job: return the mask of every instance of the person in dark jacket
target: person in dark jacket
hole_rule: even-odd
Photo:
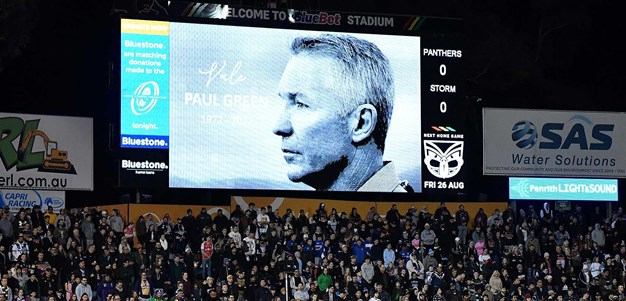
[[[137,220],[136,224],[136,234],[139,242],[143,247],[145,244],[145,238],[147,231],[147,229],[144,216],[140,215]]]
[[[111,275],[107,274],[106,274],[103,280],[99,283],[98,282],[97,291],[97,295],[100,299],[101,300],[106,300],[107,295],[112,294],[114,290],[115,286],[115,285],[111,278]]]
[[[261,278],[259,286],[255,289],[254,294],[254,301],[270,301],[271,299],[271,293],[269,289],[268,289],[266,285],[266,280],[262,279]]]

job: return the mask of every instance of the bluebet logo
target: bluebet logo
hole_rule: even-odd
[[[329,14],[325,12],[313,13],[309,13],[305,11],[293,11],[295,12],[289,16],[297,23],[313,24],[324,25],[341,25],[341,16],[339,13],[333,14]]]
[[[614,124],[594,124],[590,119],[583,115],[575,115],[565,123],[544,123],[539,134],[533,122],[527,120],[516,122],[512,129],[512,141],[521,149],[529,149],[537,145],[539,149],[565,149],[576,148],[582,150],[610,150],[613,141],[611,135],[615,126]]]

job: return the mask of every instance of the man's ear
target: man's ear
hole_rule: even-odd
[[[377,110],[373,105],[369,104],[362,104],[357,107],[352,114],[352,118],[351,122],[352,128],[352,138],[353,142],[358,143],[362,142],[371,136],[376,127],[377,119]]]

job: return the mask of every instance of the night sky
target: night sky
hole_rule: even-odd
[[[425,15],[465,19],[464,71],[470,132],[480,140],[480,110],[482,106],[605,111],[626,111],[626,62],[623,45],[625,30],[618,5],[619,1],[545,0],[517,1],[513,0],[461,1],[337,1],[333,0],[317,1],[293,1],[294,8],[394,14]],[[117,188],[116,149],[109,149],[109,127],[119,101],[119,93],[110,76],[119,72],[112,60],[118,50],[114,42],[120,38],[114,28],[118,18],[110,13],[114,6],[132,10],[131,1],[91,0],[71,1],[8,0],[2,2],[0,9],[5,17],[0,22],[0,103],[4,112],[94,117],[95,192],[73,192],[68,195],[69,202],[91,204],[116,202],[126,190]],[[475,199],[478,192],[484,192],[495,198],[504,191],[497,187],[505,184],[505,178],[487,178],[480,175],[480,162],[475,162],[472,174],[479,178],[468,192],[468,199]],[[148,192],[169,197],[169,192]]]

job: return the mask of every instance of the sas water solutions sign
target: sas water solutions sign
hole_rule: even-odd
[[[483,112],[483,174],[488,175],[517,175],[561,177],[583,177],[622,178],[626,177],[626,114],[610,112],[545,111],[539,110],[503,109],[485,108]]]

